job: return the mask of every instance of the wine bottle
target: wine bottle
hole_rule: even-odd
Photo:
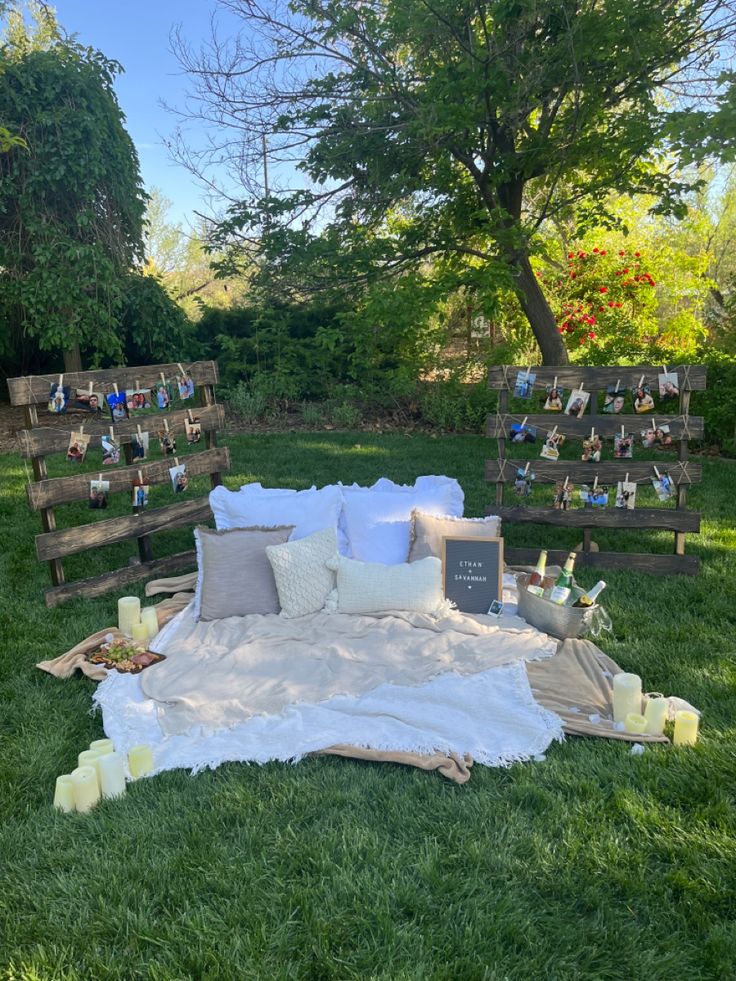
[[[576,552],[570,552],[564,566],[554,585],[549,597],[552,602],[560,605],[564,605],[569,597],[573,583],[573,570],[576,558]]]
[[[605,582],[601,580],[594,585],[591,589],[579,597],[572,605],[574,608],[585,608],[594,605],[599,595],[606,586]]]
[[[527,591],[531,592],[536,595],[542,596],[544,591],[542,587],[542,583],[545,576],[547,557],[547,550],[541,550],[535,569],[530,576],[527,585]]]

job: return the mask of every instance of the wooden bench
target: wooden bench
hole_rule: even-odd
[[[695,574],[700,570],[698,557],[685,554],[685,534],[700,531],[700,514],[687,510],[687,488],[702,479],[702,467],[689,461],[687,440],[703,438],[703,418],[689,416],[690,392],[706,388],[705,366],[672,366],[667,370],[679,373],[680,393],[676,414],[662,414],[655,397],[655,411],[643,414],[601,414],[598,395],[616,384],[630,392],[642,379],[656,394],[661,367],[646,366],[594,367],[532,367],[536,378],[533,399],[524,403],[530,411],[509,413],[509,396],[513,393],[518,372],[526,369],[508,365],[489,368],[488,387],[498,392],[497,412],[487,419],[487,435],[498,440],[498,459],[486,461],[486,481],[496,484],[496,506],[487,508],[487,514],[498,514],[504,522],[526,522],[581,529],[583,538],[577,565],[632,569],[660,574]],[[592,483],[597,475],[600,483],[613,484],[626,478],[642,481],[655,475],[655,465],[667,472],[676,488],[676,508],[663,507],[626,509],[612,508],[563,510],[528,505],[504,506],[504,488],[530,460],[507,458],[507,443],[512,425],[524,423],[537,428],[541,437],[555,427],[565,437],[583,440],[594,426],[597,434],[610,439],[624,428],[637,434],[654,418],[659,426],[668,424],[678,458],[672,464],[638,458],[643,449],[637,444],[635,459],[606,459],[597,463],[577,461],[534,459],[533,466],[536,482],[556,484],[568,477],[572,483]],[[674,554],[603,552],[592,550],[592,528],[669,530],[674,533]],[[581,419],[550,411],[533,411],[534,402],[541,406],[544,387],[558,384],[567,391],[581,387],[592,395]],[[529,563],[537,560],[539,548],[505,548],[505,555],[510,562]],[[550,561],[563,562],[568,550],[549,550]]]

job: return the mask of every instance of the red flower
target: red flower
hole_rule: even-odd
[[[599,306],[598,309],[599,312],[603,312],[605,311],[605,307],[603,306]]]
[[[591,339],[595,339],[596,335],[594,331],[593,333],[592,331],[588,333],[588,337]]]
[[[637,251],[636,253],[635,251],[635,257],[639,258],[641,255],[641,253]]]
[[[616,302],[615,305],[617,308],[621,308],[623,304],[621,303],[623,302]]]
[[[599,251],[598,247],[595,247],[593,250],[594,253],[599,253]]]
[[[607,254],[606,250],[601,250],[600,253],[601,256],[605,256]]]
[[[570,278],[574,279],[576,278],[576,274],[575,272],[571,272],[570,274]]]
[[[615,301],[608,301],[608,306],[611,308],[615,307],[617,305],[613,302]]]
[[[615,275],[618,276],[622,275],[621,274],[621,272],[619,271],[615,271]]]
[[[602,286],[599,288],[599,292],[603,293],[607,293],[608,292],[608,288],[606,286]]]
[[[625,254],[626,254],[624,250],[620,250],[622,251],[619,251],[619,256],[625,256]]]
[[[574,258],[574,252],[568,252],[568,258],[570,259]]]
[[[628,267],[623,269],[623,274],[625,275],[629,273],[629,269]]]
[[[585,342],[585,337],[581,337],[580,340],[580,344],[584,344]]]

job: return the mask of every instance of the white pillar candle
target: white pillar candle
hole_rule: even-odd
[[[699,718],[697,714],[693,712],[685,710],[680,710],[675,713],[675,720],[673,741],[675,745],[692,745],[696,743],[698,736]]]
[[[668,719],[669,707],[669,699],[661,697],[647,699],[644,713],[647,723],[646,733],[653,735],[663,735],[665,723]]]
[[[110,798],[122,796],[126,790],[122,755],[113,752],[99,757],[98,767],[99,771],[101,793],[106,798]]]
[[[137,779],[153,771],[153,758],[151,748],[145,744],[140,744],[131,748],[128,753],[128,763],[131,775],[133,779]]]
[[[141,612],[141,621],[147,628],[149,640],[153,639],[159,632],[158,621],[156,610],[152,607],[146,607]]]
[[[97,762],[100,756],[99,751],[90,749],[81,752],[78,757],[78,767],[90,767],[94,770],[96,779],[99,787],[99,773],[97,765]]]
[[[58,776],[56,780],[54,799],[53,803],[55,808],[65,813],[69,813],[75,811],[74,795],[72,778],[70,774]]]
[[[96,772],[94,767],[84,765],[74,770],[71,775],[75,808],[81,813],[85,813],[92,809],[99,800],[100,796]]]
[[[640,714],[634,712],[627,714],[624,724],[626,732],[632,734],[642,734],[646,732],[647,724],[646,717]]]
[[[120,631],[128,636],[131,636],[132,625],[140,621],[140,601],[138,597],[121,597],[118,601],[118,626]]]
[[[149,637],[148,629],[146,625],[141,622],[132,624],[131,631],[132,640],[135,642],[147,644]]]
[[[625,722],[626,716],[631,713],[640,714],[642,706],[642,697],[641,678],[634,674],[622,672],[613,677],[613,714],[615,723]]]
[[[105,738],[91,742],[89,748],[90,751],[96,751],[100,756],[112,753],[114,750],[113,740]]]

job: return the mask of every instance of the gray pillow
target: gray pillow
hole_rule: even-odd
[[[293,526],[238,528],[217,531],[200,525],[194,531],[197,554],[198,572],[194,611],[195,619],[210,620],[253,614],[278,614],[280,607],[273,571],[266,552],[268,546],[284,544],[293,530]]]

